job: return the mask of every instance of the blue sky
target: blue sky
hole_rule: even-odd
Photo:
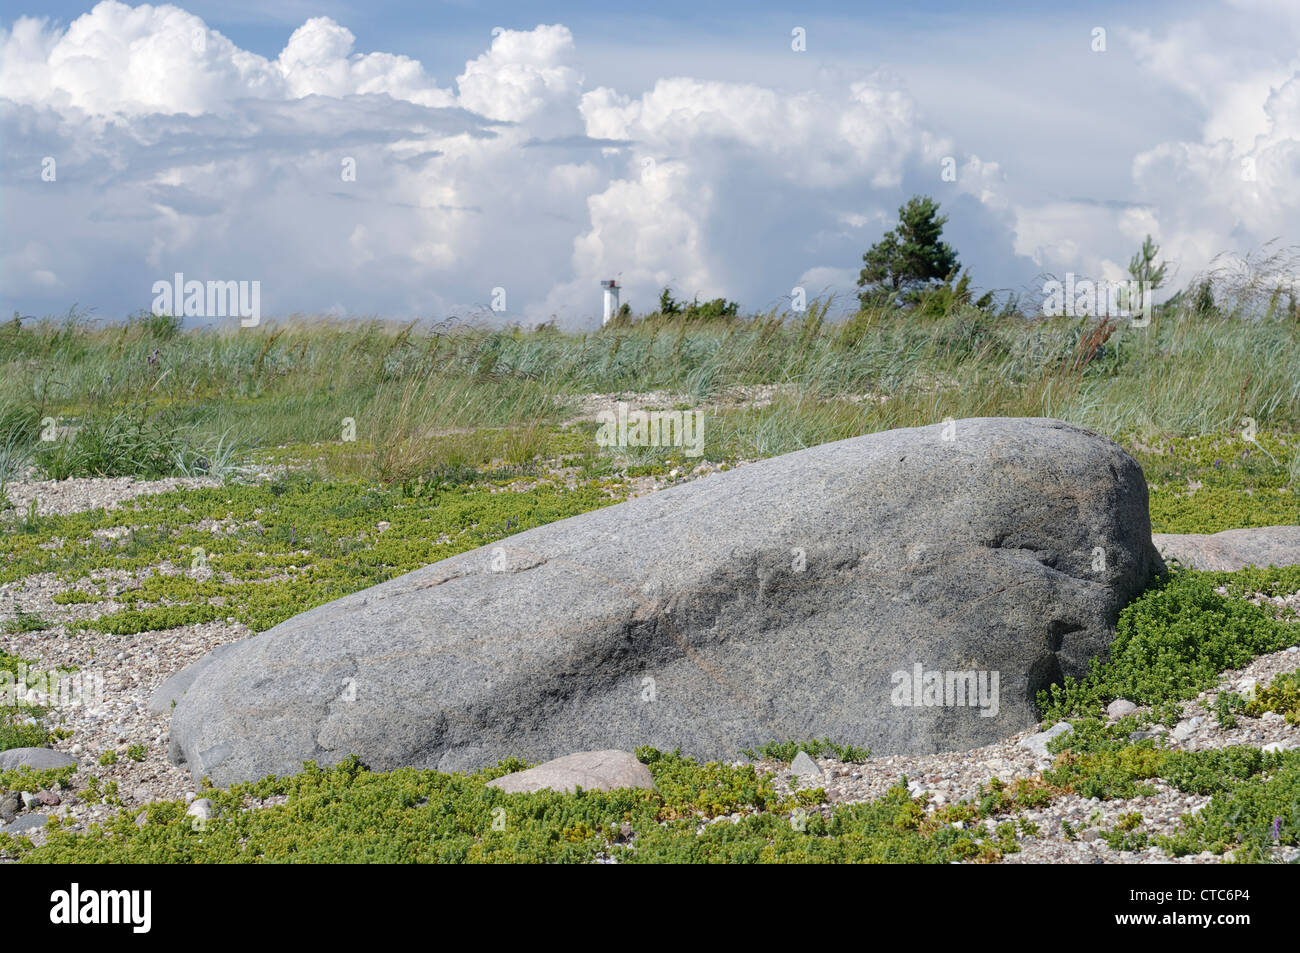
[[[1284,0],[1132,4],[937,3],[656,4],[652,13],[573,3],[195,2],[160,7],[0,2],[0,215],[23,226],[0,231],[0,311],[64,312],[74,301],[108,317],[150,306],[151,283],[181,270],[198,279],[262,281],[264,311],[440,317],[481,306],[504,288],[504,320],[556,319],[578,328],[598,321],[600,277],[619,275],[632,307],[649,307],[664,283],[683,296],[731,296],[750,309],[775,305],[797,285],[850,297],[861,254],[886,229],[909,194],[933,194],[951,217],[947,234],[980,287],[1032,289],[1045,272],[1115,279],[1147,231],[1157,236],[1183,283],[1222,253],[1245,253],[1272,239],[1295,240],[1297,102],[1300,17]],[[350,157],[361,173],[343,182],[333,170]],[[43,182],[39,164],[53,156],[60,175]],[[806,30],[806,51],[791,50],[792,28]],[[209,39],[198,53],[186,40],[196,27]],[[960,170],[954,183],[938,173],[946,159]],[[1105,29],[1106,50],[1093,50],[1096,27]]]

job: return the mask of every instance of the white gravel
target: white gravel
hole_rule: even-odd
[[[60,481],[25,480],[8,484],[6,488],[7,496],[17,512],[25,514],[35,499],[37,515],[44,516],[86,511],[103,507],[110,510],[125,502],[140,496],[169,492],[178,489],[188,490],[220,486],[221,481],[204,478],[169,478],[152,481],[144,481],[129,477],[112,478],[72,478]]]

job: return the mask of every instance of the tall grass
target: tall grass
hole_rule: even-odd
[[[582,395],[664,391],[712,410],[708,453],[765,456],[860,433],[971,416],[1053,416],[1110,434],[1195,434],[1240,429],[1248,416],[1261,428],[1300,432],[1300,325],[1290,308],[1262,305],[1258,287],[1246,281],[1240,291],[1256,305],[1228,302],[1207,312],[1183,301],[1157,311],[1151,325],[989,314],[964,305],[929,320],[881,310],[862,312],[837,325],[825,321],[829,301],[818,301],[804,315],[771,312],[742,320],[703,321],[663,316],[588,333],[295,319],[256,328],[181,332],[173,321],[141,317],[115,327],[96,327],[75,312],[62,319],[0,325],[0,404],[31,419],[54,418],[74,433],[62,447],[0,449],[0,460],[20,460],[29,449],[49,473],[190,472],[219,452],[224,470],[234,465],[231,448],[339,441],[345,418],[353,420],[368,472],[382,479],[406,479],[439,464],[477,465],[474,430],[503,428],[507,463],[527,463],[545,441],[543,431],[572,415]],[[769,387],[769,406],[732,406],[727,398],[734,387]]]

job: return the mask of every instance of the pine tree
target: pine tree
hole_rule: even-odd
[[[1155,291],[1163,285],[1168,263],[1162,263],[1157,267],[1155,263],[1161,248],[1153,242],[1152,236],[1148,234],[1140,250],[1131,258],[1128,271],[1133,280],[1138,283],[1138,292],[1134,300],[1126,302],[1131,313],[1136,314],[1149,304],[1146,299],[1148,295],[1153,297]]]
[[[928,197],[914,196],[899,211],[899,224],[863,255],[864,266],[857,285],[864,290],[858,295],[863,305],[883,300],[894,305],[906,300],[915,300],[932,283],[946,281],[960,270],[956,252],[952,247],[940,240],[947,216],[938,216],[939,204]]]

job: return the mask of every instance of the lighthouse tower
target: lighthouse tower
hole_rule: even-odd
[[[604,301],[602,326],[607,325],[617,312],[619,307],[619,286],[616,280],[601,281],[601,286],[604,290]]]

